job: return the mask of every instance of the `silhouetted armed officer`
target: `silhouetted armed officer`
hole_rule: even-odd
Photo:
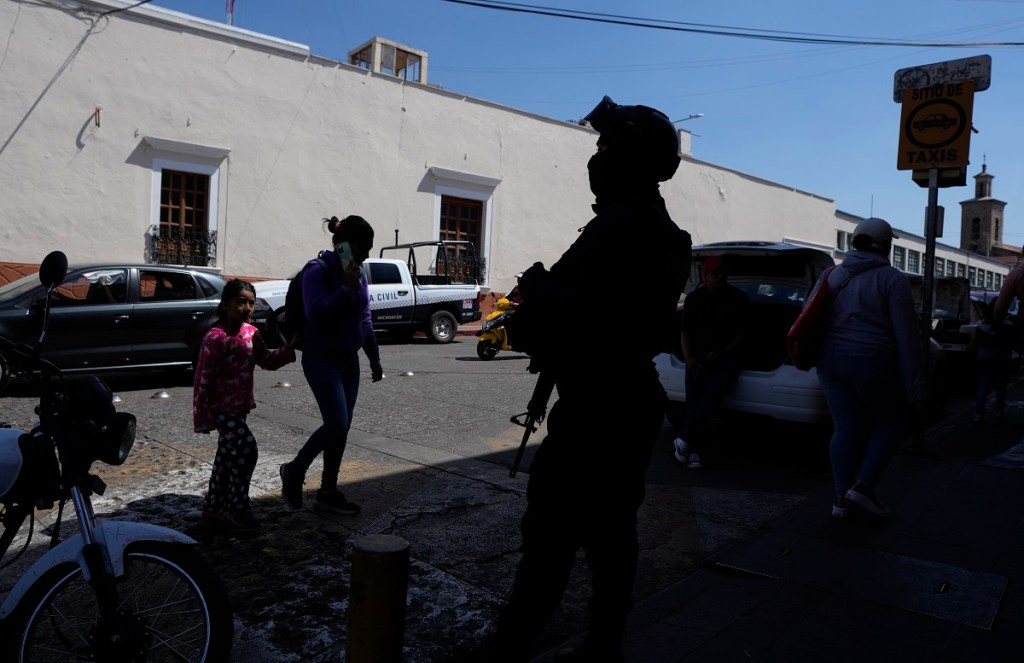
[[[606,96],[584,120],[600,134],[588,167],[596,215],[548,272],[538,263],[523,274],[520,289],[524,298],[508,330],[513,344],[531,354],[531,369],[555,381],[558,396],[547,420],[547,433],[530,466],[526,511],[522,521],[523,556],[516,573],[513,591],[494,638],[495,660],[526,661],[531,643],[541,633],[562,598],[578,548],[583,548],[594,581],[586,643],[564,660],[621,661],[621,640],[632,597],[639,549],[635,516],[645,494],[645,475],[654,444],[662,426],[666,399],[652,361],[674,332],[674,313],[689,270],[691,238],[669,218],[658,184],[672,178],[680,162],[676,129],[662,112],[643,106],[619,106]],[[554,328],[555,322],[595,291],[600,293],[603,311],[589,322],[586,333],[570,337]]]

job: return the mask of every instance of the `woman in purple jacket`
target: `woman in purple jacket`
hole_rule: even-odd
[[[372,248],[374,233],[369,223],[360,216],[349,216],[339,221],[335,216],[324,221],[332,236],[335,251],[324,251],[320,255],[327,269],[314,259],[301,274],[304,307],[307,319],[302,340],[302,366],[304,375],[317,401],[323,423],[309,438],[292,461],[281,465],[282,495],[291,508],[298,509],[302,507],[302,488],[306,472],[318,454],[323,453],[323,472],[314,507],[319,510],[348,515],[359,514],[360,507],[347,499],[338,489],[338,477],[358,392],[360,372],[358,352],[362,348],[370,361],[372,379],[375,383],[383,378],[379,349],[372,327],[368,288],[360,267]]]

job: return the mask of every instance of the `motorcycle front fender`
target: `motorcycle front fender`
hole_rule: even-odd
[[[94,530],[96,541],[106,551],[104,556],[108,571],[116,578],[124,575],[124,559],[125,549],[132,544],[143,541],[157,541],[196,546],[197,541],[173,529],[145,523],[122,521],[99,521]],[[0,620],[6,618],[35,581],[51,568],[71,561],[80,566],[86,579],[90,579],[90,573],[82,555],[83,539],[81,534],[76,534],[49,551],[34,564],[19,580],[0,607]]]
[[[480,341],[485,341],[490,342],[496,344],[500,344],[501,340],[499,336],[492,330],[488,331],[479,333],[479,337]]]

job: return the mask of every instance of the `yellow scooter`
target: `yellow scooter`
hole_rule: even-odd
[[[491,360],[502,350],[507,351],[512,349],[508,340],[508,335],[504,326],[506,320],[513,314],[515,306],[509,299],[502,297],[495,302],[494,309],[486,318],[481,325],[481,329],[477,334],[480,339],[477,346],[478,357],[482,360]]]

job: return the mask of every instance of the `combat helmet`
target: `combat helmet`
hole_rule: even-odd
[[[674,175],[681,160],[678,132],[667,116],[659,110],[641,105],[618,105],[607,95],[581,122],[597,131],[609,146],[619,146],[635,155],[659,182],[667,181]]]

